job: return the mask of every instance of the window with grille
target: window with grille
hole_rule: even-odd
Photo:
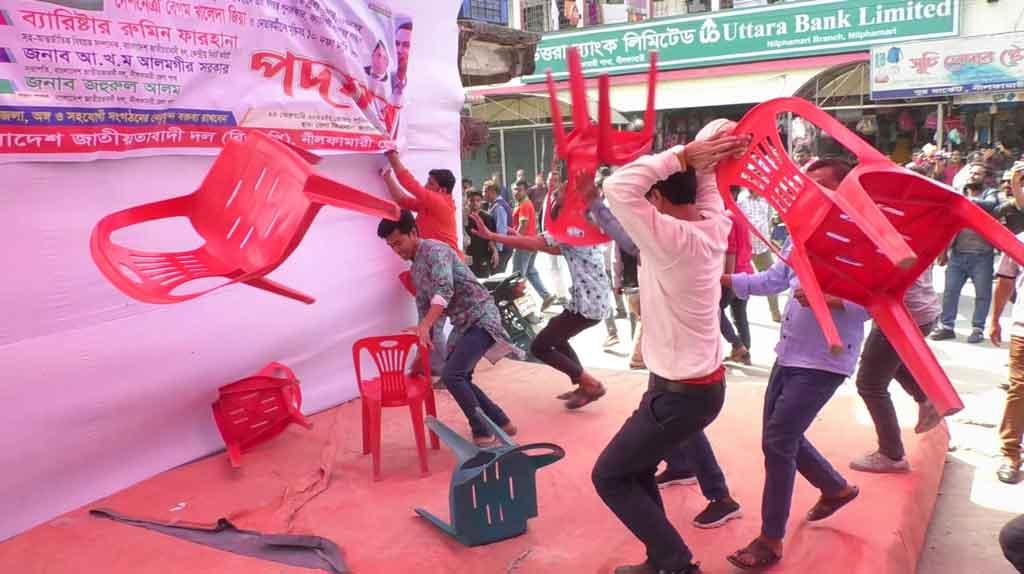
[[[551,27],[551,17],[550,12],[551,4],[551,0],[524,0],[522,6],[522,16],[523,29],[533,32],[541,32],[550,31]]]
[[[710,4],[709,0],[653,0],[652,7],[653,17],[661,17],[681,14],[706,12],[710,10]]]
[[[464,0],[459,18],[487,22],[492,24],[508,26],[508,0]]]

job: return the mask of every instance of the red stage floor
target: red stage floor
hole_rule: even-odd
[[[361,456],[360,409],[357,401],[315,416],[313,432],[294,426],[273,441],[243,456],[244,469],[234,472],[223,454],[196,461],[58,518],[0,544],[0,572],[22,574],[46,573],[117,574],[289,574],[312,571],[230,554],[130,526],[89,517],[86,509],[101,507],[152,520],[212,523],[225,516],[241,528],[272,532],[310,533],[333,539],[343,550],[346,562],[355,574],[410,573],[609,573],[617,565],[642,560],[642,547],[601,503],[590,483],[590,470],[598,453],[638,402],[647,378],[639,373],[601,372],[610,390],[604,399],[578,412],[568,413],[553,396],[567,389],[562,376],[545,367],[505,361],[493,368],[480,368],[477,380],[520,426],[519,442],[553,441],[565,447],[567,458],[538,472],[539,514],[522,537],[483,547],[466,548],[444,536],[412,512],[419,505],[446,519],[450,473],[455,459],[445,447],[430,453],[431,475],[420,478],[407,409],[385,410],[383,481],[372,482],[369,456]],[[873,447],[873,429],[866,425],[859,398],[837,395],[811,429],[812,441],[862,492],[860,498],[833,518],[812,526],[801,519],[818,494],[799,478],[783,562],[770,572],[914,573],[941,477],[948,436],[943,427],[919,438],[905,432],[913,473],[900,476],[865,475],[846,469],[848,459]],[[756,536],[764,466],[759,443],[763,384],[736,379],[728,388],[725,409],[708,432],[735,496],[744,506],[745,516],[717,530],[701,531],[688,523],[706,504],[695,486],[673,487],[663,492],[668,512],[708,574],[735,572],[724,557]],[[447,393],[438,391],[440,418],[462,433],[465,420]]]

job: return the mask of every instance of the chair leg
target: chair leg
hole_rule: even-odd
[[[375,403],[369,406],[370,418],[370,435],[371,451],[373,470],[373,480],[378,482],[381,478],[381,454],[382,416],[382,408],[379,403]]]
[[[937,411],[945,417],[962,410],[964,406],[955,389],[921,334],[918,326],[911,316],[901,300],[885,300],[874,305],[869,309],[876,324],[880,328],[899,355],[904,364],[919,384]]]
[[[425,400],[425,406],[426,414],[436,419],[437,414],[434,390],[430,388]],[[429,431],[431,444],[431,448],[435,450],[439,450],[440,444],[439,437],[431,428]]]
[[[241,449],[239,443],[230,443],[226,445],[227,447],[227,451],[230,462],[233,468],[241,468]]]
[[[271,280],[265,277],[259,277],[244,281],[248,285],[280,295],[300,301],[307,304],[311,304],[315,302],[315,298]]]
[[[349,210],[374,217],[398,220],[400,213],[400,208],[392,201],[380,198],[318,175],[312,175],[307,181],[304,192],[308,199],[313,202]]]
[[[818,323],[821,328],[832,353],[837,354],[842,351],[843,344],[836,327],[832,319],[831,312],[827,305],[824,294],[819,283],[802,244],[794,240],[788,261],[799,278],[801,286],[805,293]]]
[[[362,427],[362,454],[365,455],[371,453],[370,434],[370,426],[371,422],[369,417],[368,404],[365,399],[361,399],[361,405],[362,417],[361,421]]]
[[[421,474],[425,476],[429,471],[428,467],[426,443],[424,417],[423,411],[424,405],[422,401],[410,401],[409,406],[420,464]]]

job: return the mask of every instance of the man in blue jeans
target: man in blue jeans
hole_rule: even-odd
[[[972,229],[965,229],[957,234],[947,254],[941,255],[937,261],[940,266],[946,264],[945,283],[940,324],[931,335],[932,340],[947,340],[956,338],[954,330],[961,290],[969,277],[975,287],[975,298],[971,333],[967,339],[968,343],[976,344],[984,341],[984,328],[991,302],[994,273],[994,248]],[[983,191],[983,182],[972,180],[964,186],[964,193],[969,199],[991,215],[999,206],[998,191],[994,189]]]
[[[839,354],[832,354],[794,271],[781,259],[762,273],[723,275],[723,285],[731,287],[738,297],[778,294],[790,288],[791,296],[784,312],[780,339],[776,347],[777,360],[772,370],[765,396],[762,436],[766,475],[762,501],[762,533],[750,544],[727,557],[733,565],[743,569],[761,569],[781,561],[786,526],[789,516],[797,471],[822,494],[807,515],[808,522],[826,519],[858,496],[860,490],[848,483],[806,438],[805,433],[836,390],[854,370],[864,336],[864,323],[869,317],[867,311],[858,305],[830,296],[825,296],[844,346]],[[836,189],[851,167],[838,160],[817,160],[805,168],[807,174],[821,185]],[[783,252],[786,256],[790,248],[788,243]]]
[[[481,358],[486,357],[493,363],[508,354],[518,352],[502,326],[499,312],[492,298],[454,250],[439,241],[420,239],[414,218],[410,210],[402,210],[399,221],[383,220],[379,223],[377,233],[401,258],[412,262],[411,273],[416,292],[416,304],[422,318],[414,330],[422,346],[433,347],[431,333],[434,326],[443,315],[451,320],[454,330],[447,343],[447,357],[441,379],[467,418],[476,444],[480,446],[490,446],[494,440],[492,433],[476,411],[478,405],[486,416],[511,436],[518,430],[498,405],[481,389],[473,383],[473,372]]]

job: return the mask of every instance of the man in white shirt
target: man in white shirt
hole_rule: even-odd
[[[745,190],[737,200],[737,204],[748,220],[763,237],[770,240],[771,236],[775,211],[766,199],[749,190]],[[751,232],[752,262],[758,272],[764,271],[771,267],[774,261],[770,247]],[[773,321],[777,323],[781,322],[781,316],[777,295],[769,295],[768,299],[770,311]]]
[[[724,374],[718,308],[721,275],[731,223],[713,185],[698,190],[695,169],[710,169],[721,159],[743,151],[748,140],[727,134],[641,158],[618,170],[603,183],[608,205],[639,249],[643,263],[639,269],[641,308],[659,310],[646,315],[642,354],[651,373],[649,387],[639,406],[600,455],[591,476],[598,494],[630,531],[646,545],[647,559],[643,564],[616,568],[616,574],[692,574],[698,572],[692,554],[666,516],[655,480],[656,466],[670,451],[698,433],[715,419],[724,402]]]

